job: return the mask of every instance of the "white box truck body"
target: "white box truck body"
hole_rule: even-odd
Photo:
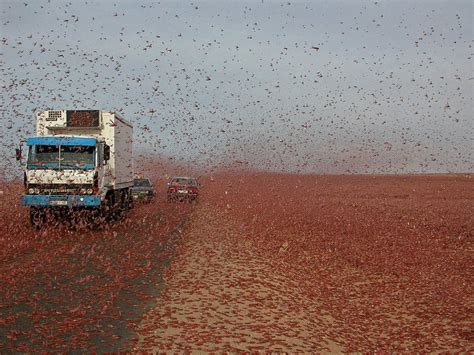
[[[30,217],[34,226],[44,223],[46,217],[45,210],[54,207],[87,208],[98,210],[106,213],[130,207],[130,190],[133,185],[133,126],[117,113],[98,110],[50,110],[36,113],[36,124],[37,136],[27,139],[28,154],[24,177],[25,193],[22,197],[22,204],[31,207]]]

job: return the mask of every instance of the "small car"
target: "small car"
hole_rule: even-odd
[[[133,182],[133,186],[131,190],[131,194],[134,201],[141,201],[148,202],[152,200],[155,196],[155,192],[152,185],[151,181],[147,178],[135,178]]]
[[[168,187],[167,192],[168,201],[182,201],[186,200],[190,202],[194,202],[198,199],[199,195],[199,184],[196,178],[192,177],[172,177],[168,183]]]

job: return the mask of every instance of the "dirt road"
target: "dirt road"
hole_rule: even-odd
[[[196,205],[166,203],[162,193],[154,204],[139,206],[126,217],[100,231],[56,229],[34,232],[28,227],[25,211],[15,204],[22,187],[15,185],[2,187],[0,230],[0,341],[2,351],[116,350],[188,350],[219,351],[223,350],[322,351],[474,351],[474,269],[474,239],[472,215],[474,196],[471,176],[313,176],[241,173],[219,175],[205,181],[200,202]]]
[[[325,330],[335,322],[330,315],[320,311],[321,303],[303,293],[299,283],[283,272],[273,269],[271,261],[255,252],[246,239],[239,232],[239,228],[228,219],[225,213],[216,213],[216,209],[208,203],[204,203],[197,208],[189,225],[186,240],[180,250],[179,256],[165,275],[166,289],[158,299],[156,305],[146,316],[140,327],[140,341],[137,348],[155,351],[162,349],[170,350],[225,351],[287,350],[302,351],[306,349],[321,350],[339,350],[338,346],[324,336]]]
[[[41,231],[32,230],[29,226],[26,209],[18,207],[18,196],[22,188],[10,184],[1,197],[0,247],[0,351],[44,351],[87,350],[103,352],[129,348],[137,341],[133,329],[139,322],[142,314],[150,305],[150,301],[157,296],[162,285],[161,273],[175,253],[175,249],[192,207],[188,205],[169,205],[162,193],[153,204],[138,205],[122,219],[104,226],[104,230],[93,230],[60,226],[51,226]]]
[[[471,177],[449,176],[415,177],[319,177],[257,174],[259,175],[220,176],[207,183],[205,199],[194,211],[178,255],[165,275],[165,289],[139,326],[140,340],[136,349],[145,350],[251,351],[260,350],[283,351],[394,351],[473,350],[473,229],[472,220],[473,194]]]

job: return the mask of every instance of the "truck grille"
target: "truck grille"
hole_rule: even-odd
[[[86,194],[87,189],[92,189],[92,184],[77,184],[71,185],[49,184],[29,184],[27,191],[31,194],[30,190],[34,189],[33,195],[34,194],[59,195],[73,195]]]

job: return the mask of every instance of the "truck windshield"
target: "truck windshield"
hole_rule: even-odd
[[[34,145],[30,147],[28,158],[27,167],[31,169],[39,169],[43,168],[54,169],[94,169],[94,160],[95,146],[72,146]]]

